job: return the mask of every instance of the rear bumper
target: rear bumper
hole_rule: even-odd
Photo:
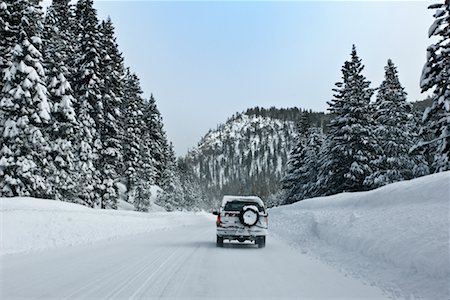
[[[266,236],[267,234],[267,228],[229,228],[217,227],[217,236],[221,237],[225,239],[234,240],[240,239],[243,240],[243,239],[252,241],[257,240],[255,239],[259,237]]]

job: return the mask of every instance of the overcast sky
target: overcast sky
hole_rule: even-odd
[[[366,67],[364,73],[372,83],[372,87],[377,87],[382,80],[387,59],[391,58],[398,67],[401,82],[405,87],[411,101],[425,98],[419,91],[419,79],[426,56],[426,48],[430,43],[427,37],[427,31],[433,20],[432,11],[427,9],[428,1],[405,2],[357,2],[353,1],[341,2],[211,2],[95,1],[100,20],[110,16],[115,26],[120,49],[124,54],[126,64],[139,75],[146,98],[153,92],[163,117],[166,131],[178,155],[182,155],[197,144],[200,138],[210,129],[223,122],[234,113],[255,106],[298,107],[320,111],[325,111],[335,83],[341,79],[341,66],[349,57],[352,44],[356,44],[358,52]]]

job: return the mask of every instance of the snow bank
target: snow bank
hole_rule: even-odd
[[[449,231],[450,171],[389,185],[369,192],[347,193],[326,197],[305,200],[291,205],[270,209],[270,223],[272,232],[296,246],[318,258],[343,268],[357,276],[365,277],[370,281],[391,290],[401,289],[395,292],[407,297],[414,295],[418,297],[437,299],[449,299],[450,266]]]
[[[98,210],[75,204],[51,200],[46,200],[31,198],[17,198],[0,198],[1,236],[1,242],[0,255],[32,251],[64,246],[90,243],[101,240],[111,239],[153,231],[194,224],[203,220],[196,215],[207,215],[207,213],[165,212],[140,213],[134,211]]]

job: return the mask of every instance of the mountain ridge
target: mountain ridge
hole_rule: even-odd
[[[211,129],[201,138],[196,147],[192,149],[181,159],[188,167],[206,196],[211,199],[213,203],[219,203],[221,198],[225,194],[256,195],[266,199],[275,195],[280,189],[280,181],[284,175],[290,151],[294,145],[298,134],[300,130],[297,126],[301,116],[305,114],[310,127],[317,128],[320,133],[326,133],[331,114],[298,108],[254,107],[241,112],[234,114],[223,123],[217,125],[216,129]],[[416,110],[420,112],[426,107],[427,100],[412,102]]]

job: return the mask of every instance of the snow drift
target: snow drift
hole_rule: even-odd
[[[302,250],[358,276],[365,277],[370,283],[380,285],[393,292],[408,297],[414,295],[425,298],[442,299],[449,299],[450,266],[449,249],[449,225],[450,171],[389,185],[369,192],[345,193],[332,196],[305,200],[294,204],[270,210],[271,231]]]
[[[42,199],[14,197],[16,198],[0,198],[0,211],[1,221],[0,225],[1,239],[0,255],[33,251],[57,247],[81,244],[86,244],[101,240],[111,239],[153,231],[167,229],[179,226],[186,226],[199,221],[196,215],[205,213],[167,212],[142,213],[133,211],[99,210],[71,203]]]

